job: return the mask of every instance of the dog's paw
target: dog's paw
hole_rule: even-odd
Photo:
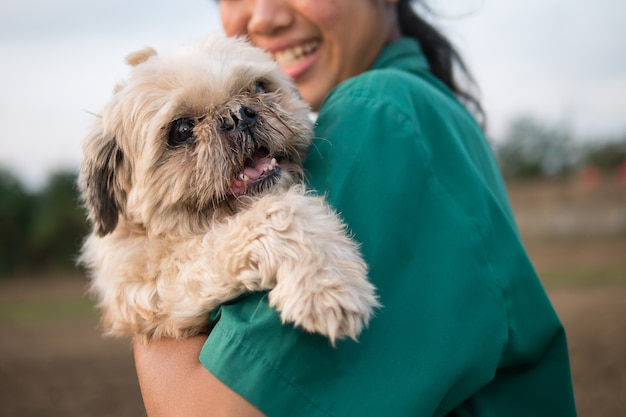
[[[291,323],[309,332],[322,334],[328,338],[334,347],[337,341],[348,337],[356,341],[361,332],[368,324],[373,314],[375,308],[379,307],[374,287],[366,278],[364,274],[359,276],[348,276],[343,272],[335,270],[318,270],[314,277],[307,280],[306,285],[294,285],[296,280],[280,280],[277,286],[269,292],[270,304],[279,311],[283,323]]]

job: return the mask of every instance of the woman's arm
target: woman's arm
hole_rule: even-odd
[[[206,340],[206,336],[198,336],[183,340],[164,339],[145,344],[139,339],[133,339],[134,355],[137,373],[146,411],[149,417],[184,416],[188,417],[209,415],[215,417],[229,416],[246,417],[263,417],[262,413],[212,375],[198,360],[199,353]]]

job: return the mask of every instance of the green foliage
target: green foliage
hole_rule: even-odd
[[[505,178],[528,178],[549,177],[566,175],[577,169],[581,161],[580,150],[574,143],[571,136],[567,130],[559,127],[545,125],[529,117],[520,117],[511,123],[505,136],[504,141],[497,146],[496,155],[502,171]]]
[[[44,188],[36,192],[29,192],[14,175],[0,167],[0,278],[16,274],[76,272],[75,259],[82,241],[90,229],[84,211],[79,202],[79,195],[75,186],[76,172],[53,172]],[[546,125],[530,117],[522,117],[513,121],[502,141],[496,144],[495,152],[505,178],[512,179],[567,175],[586,165],[593,165],[608,172],[626,163],[626,135],[619,139],[587,141],[588,146],[577,145],[585,141],[575,141],[564,127]]]
[[[75,271],[74,261],[82,240],[89,230],[84,211],[80,206],[78,192],[75,187],[76,173],[60,172],[51,175],[47,184],[40,192],[29,193],[16,178],[7,172],[0,170],[0,277],[20,273],[33,273],[66,272]]]
[[[17,267],[24,255],[25,249],[27,245],[26,240],[26,236],[33,217],[34,205],[35,198],[27,192],[19,181],[12,174],[5,170],[0,170],[0,275],[5,275],[14,271]]]
[[[595,166],[605,171],[611,171],[621,165],[626,163],[626,136],[620,140],[613,140],[589,146],[585,154],[585,160],[586,164]]]
[[[616,138],[575,139],[566,128],[558,125],[548,125],[530,117],[519,117],[510,124],[503,140],[495,144],[495,152],[501,171],[506,179],[527,179],[559,176],[563,177],[578,172],[583,166],[592,165],[607,172],[613,171],[618,167],[626,162],[626,135]]]

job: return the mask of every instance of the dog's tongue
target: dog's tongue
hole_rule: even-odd
[[[244,195],[249,185],[263,176],[276,169],[277,165],[276,160],[272,158],[264,157],[263,158],[253,159],[245,166],[243,171],[235,178],[231,186],[232,191],[234,195]]]

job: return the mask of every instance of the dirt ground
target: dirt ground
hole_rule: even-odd
[[[96,316],[76,317],[60,317],[17,320],[0,319],[0,417],[56,417],[87,416],[98,417],[113,416],[120,417],[145,415],[134,370],[129,341],[104,339],[98,333]],[[568,332],[573,378],[580,417],[613,417],[624,414],[626,403],[626,285],[604,285],[598,286],[555,287],[549,290],[549,294]],[[81,294],[82,282],[73,281],[54,284],[50,282],[0,286],[0,303],[21,299],[30,302],[36,301],[32,291],[36,284],[36,292],[58,300],[70,299]]]
[[[572,372],[579,417],[613,417],[625,415],[626,405],[626,285],[616,286],[561,288],[549,290],[549,295],[566,328],[569,344]]]
[[[568,334],[573,378],[579,417],[612,417],[624,415],[626,408],[626,262],[626,185],[601,193],[574,187],[563,196],[563,187],[548,187],[542,193],[527,187],[513,189],[512,199],[531,258],[541,274],[546,276],[548,292]],[[78,279],[0,281],[0,417],[110,416],[121,417],[145,415],[136,379],[129,340],[102,339],[97,328],[97,317],[80,301],[85,282]],[[589,200],[589,195],[596,202],[583,209],[579,199]],[[607,195],[611,196],[604,205],[598,203]]]

